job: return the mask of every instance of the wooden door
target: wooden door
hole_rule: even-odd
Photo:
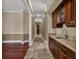
[[[37,26],[37,34],[40,34],[40,28],[38,23]]]

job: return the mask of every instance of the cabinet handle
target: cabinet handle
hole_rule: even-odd
[[[65,54],[64,57],[66,56]]]

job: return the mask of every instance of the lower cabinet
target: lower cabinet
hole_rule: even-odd
[[[66,54],[65,55],[65,59],[73,59],[70,55]]]
[[[55,45],[55,59],[64,59],[64,55],[65,57],[64,52],[62,49]]]
[[[58,42],[54,39],[50,37],[49,38],[49,48],[51,52],[55,59],[76,59],[75,56],[75,52],[72,51],[68,48]]]
[[[50,41],[49,39],[49,48],[50,50],[53,55],[54,57],[55,55],[55,47],[54,43],[49,36]]]

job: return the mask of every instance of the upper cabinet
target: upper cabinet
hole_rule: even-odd
[[[64,8],[65,14],[64,12],[65,18],[65,22],[68,27],[75,27],[76,25],[76,0],[64,0]]]
[[[60,4],[52,13],[52,26],[55,28],[62,28],[64,23],[67,25],[65,26],[71,27],[75,27],[76,21],[76,9],[75,11],[76,7],[76,1],[74,0],[63,0]]]
[[[52,24],[54,28],[58,27],[59,28],[64,27],[62,26],[64,22],[64,3],[62,2],[54,11],[53,13],[52,11],[52,21],[53,23]]]

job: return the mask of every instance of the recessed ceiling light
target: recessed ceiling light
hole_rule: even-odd
[[[41,15],[37,14],[38,17]]]

